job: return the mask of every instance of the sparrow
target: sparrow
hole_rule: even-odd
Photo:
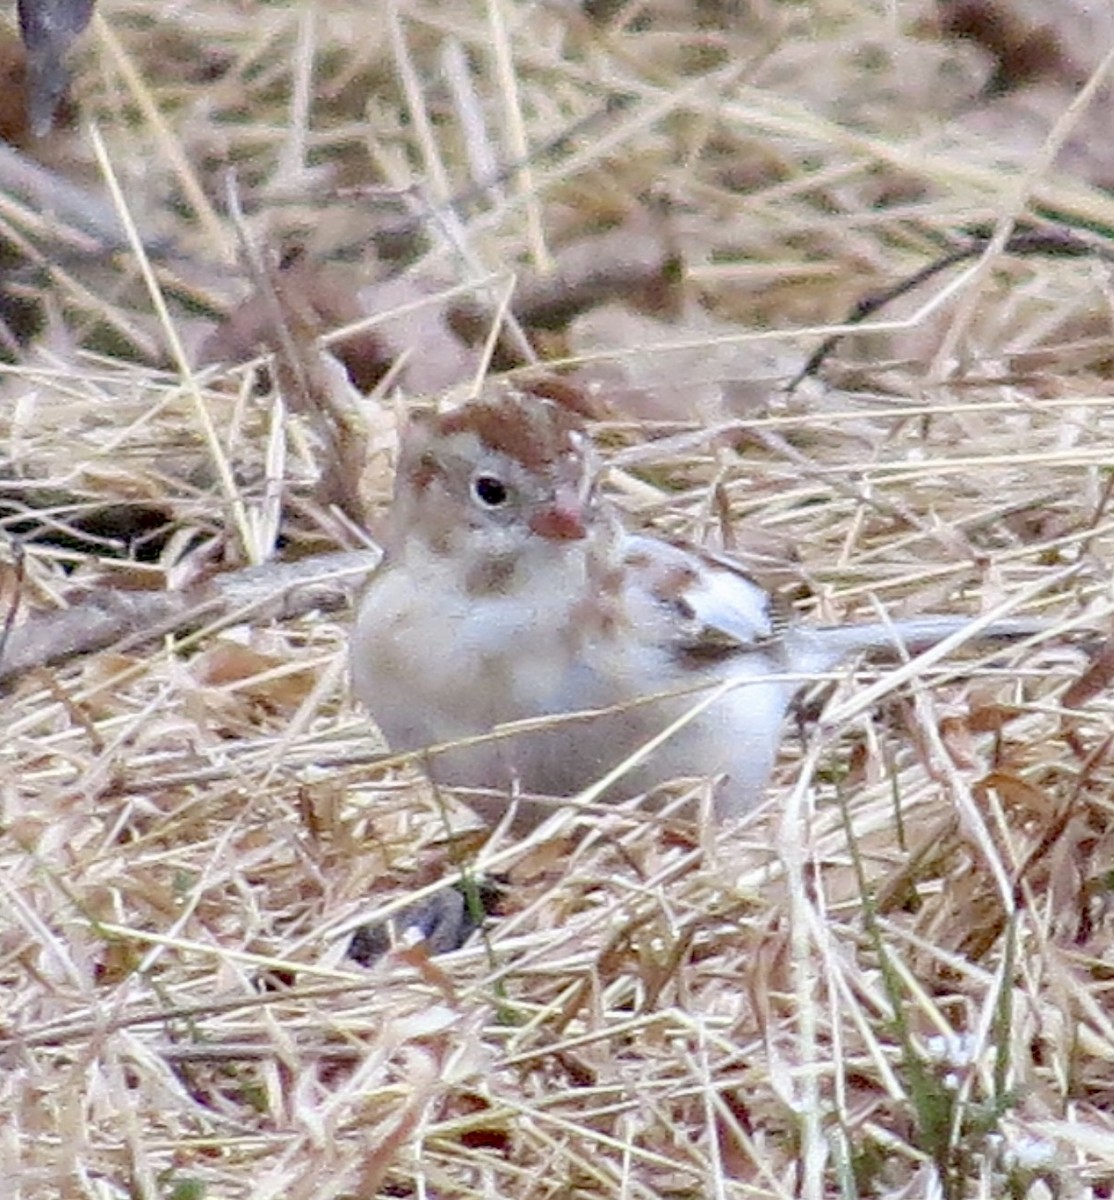
[[[419,751],[437,784],[470,791],[468,802],[490,823],[510,815],[514,831],[528,831],[554,810],[540,797],[574,798],[625,765],[605,790],[607,799],[642,795],[668,780],[696,776],[714,779],[714,812],[720,820],[740,816],[762,801],[776,760],[787,715],[801,687],[863,651],[910,653],[934,644],[969,625],[969,618],[948,615],[859,624],[813,625],[794,620],[789,609],[731,558],[669,538],[625,530],[616,507],[602,493],[596,459],[580,413],[554,396],[527,386],[501,386],[450,412],[413,420],[402,441],[384,556],[363,594],[349,649],[352,685],[394,752]],[[1018,637],[1035,632],[1033,621],[991,622],[978,637]]]

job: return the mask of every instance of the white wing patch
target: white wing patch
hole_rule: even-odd
[[[780,632],[771,610],[769,595],[729,559],[710,556],[653,538],[630,536],[624,540],[624,587],[628,615],[646,636],[691,653],[724,653],[760,646]]]
[[[745,574],[730,571],[715,563],[703,563],[696,581],[684,597],[701,627],[726,635],[736,644],[747,646],[765,641],[777,633],[769,609],[769,595]]]

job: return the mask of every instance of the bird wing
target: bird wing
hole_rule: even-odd
[[[647,635],[686,653],[713,656],[737,653],[742,650],[771,646],[788,626],[788,611],[735,561],[727,556],[700,551],[683,543],[632,534],[623,543],[624,587],[628,613]]]

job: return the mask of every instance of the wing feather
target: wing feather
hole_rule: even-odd
[[[785,630],[789,613],[735,561],[725,556],[705,553],[680,544],[634,535],[624,539],[624,580],[628,613],[648,634],[688,654],[719,655],[766,647]]]

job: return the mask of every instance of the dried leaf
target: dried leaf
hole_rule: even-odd
[[[979,703],[972,698],[972,703],[967,721],[971,733],[999,733],[1024,711],[1018,706],[1000,703],[992,700],[984,703]]]
[[[50,131],[56,109],[68,86],[69,74],[63,62],[66,52],[91,19],[95,0],[18,0],[18,11],[21,33],[28,52],[28,108],[32,130],[39,137]]]
[[[613,356],[579,369],[578,379],[586,386],[606,393],[612,406],[622,415],[647,420],[717,423],[738,415],[751,415],[766,408],[781,384],[800,367],[802,355],[793,343],[770,340],[739,345],[736,326],[713,318],[695,305],[689,305],[671,321],[633,311],[623,304],[612,303],[595,307],[571,324],[568,343],[575,353],[591,357]]]
[[[1086,669],[1063,693],[1062,703],[1065,708],[1074,709],[1080,708],[1102,691],[1106,690],[1114,679],[1114,639],[1108,639]]]
[[[309,668],[291,671],[289,661],[262,653],[233,641],[223,640],[214,645],[197,658],[192,665],[193,674],[199,684],[219,688],[238,684],[236,691],[241,695],[264,703],[277,711],[292,711],[305,699],[316,683],[315,672]]]
[[[1074,89],[1082,85],[1101,61],[1104,50],[1114,36],[1114,23],[1110,10],[1084,0],[1060,0],[1053,6],[1038,0],[936,0],[944,33],[980,46],[994,61],[994,75],[986,90],[993,93],[1009,91],[1040,79],[1049,79]]]
[[[471,1149],[488,1149],[505,1155],[510,1150],[511,1134],[506,1116],[497,1117],[488,1101],[480,1095],[472,1092],[454,1094],[448,1101],[446,1116],[465,1125],[458,1134],[461,1144]]]
[[[987,774],[974,788],[976,795],[983,794],[988,790],[996,791],[1006,806],[1021,818],[1047,818],[1056,807],[1056,799],[1038,787],[1013,774],[996,771]]]

